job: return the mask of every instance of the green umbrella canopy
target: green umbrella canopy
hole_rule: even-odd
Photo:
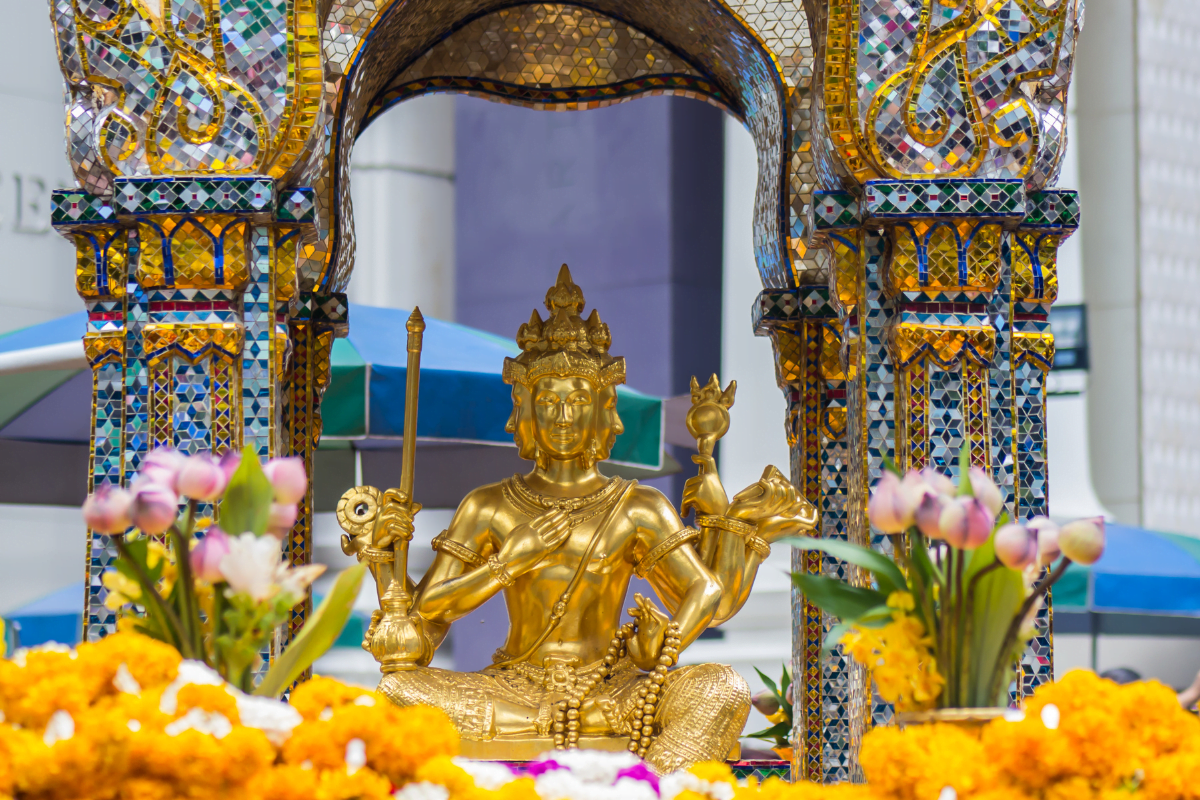
[[[503,358],[517,356],[520,351],[513,341],[468,327],[427,317],[423,344],[418,422],[418,440],[503,445],[513,445],[512,435],[504,430],[512,409],[511,388],[502,381]],[[409,311],[350,304],[350,336],[335,341],[332,354],[331,381],[322,402],[323,440],[356,440],[375,446],[399,443],[403,429],[407,372],[406,327]],[[663,439],[663,400],[619,386],[617,408],[626,431],[616,439],[611,461],[654,470],[662,467]]]

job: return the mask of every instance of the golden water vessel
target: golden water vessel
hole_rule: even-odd
[[[584,319],[584,297],[565,264],[545,298],[546,320],[535,311],[516,335],[522,354],[505,360],[504,378],[512,386],[513,412],[507,424],[522,457],[535,463],[531,472],[473,490],[461,503],[451,523],[432,543],[438,555],[426,575],[415,585],[407,576],[406,555],[417,505],[411,496],[416,403],[407,407],[404,470],[400,490],[351,489],[339,506],[344,551],[370,563],[382,601],[363,642],[381,663],[380,691],[400,705],[427,704],[445,710],[463,735],[465,755],[518,761],[553,748],[584,747],[633,750],[662,773],[702,760],[726,758],[735,748],[750,708],[749,687],[731,667],[713,664],[677,666],[681,652],[705,629],[729,619],[742,607],[774,540],[815,528],[817,512],[775,467],[767,467],[761,479],[729,500],[712,457],[714,443],[727,432],[736,386],[721,390],[715,376],[703,388],[693,379],[689,430],[697,440],[699,474],[687,481],[679,512],[660,491],[598,470],[623,428],[616,410],[616,387],[625,381],[625,360],[609,354],[610,331],[595,309]],[[427,666],[451,625],[502,591],[511,621],[507,640],[490,667],[476,673],[457,673]],[[663,607],[637,594],[631,623],[621,624],[621,610],[632,575],[648,579]],[[421,335],[410,325],[409,399],[415,398]],[[696,528],[686,526],[680,515],[695,511]]]

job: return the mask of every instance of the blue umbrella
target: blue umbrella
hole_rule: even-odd
[[[1200,540],[1177,534],[1162,533],[1110,523],[1106,525],[1106,547],[1103,557],[1090,567],[1072,564],[1052,591],[1056,610],[1085,611],[1110,613],[1200,616]]]
[[[29,647],[50,642],[71,645],[77,644],[81,637],[83,599],[85,590],[84,583],[80,581],[3,615],[6,623],[19,625],[17,640],[20,646]]]
[[[89,442],[89,412],[92,383],[80,339],[86,327],[85,311],[0,336],[0,438],[81,443]],[[510,388],[502,380],[503,359],[519,352],[513,341],[461,325],[428,318],[424,342],[418,436],[423,443],[513,446],[511,435],[503,431],[511,410]],[[354,440],[360,448],[398,448],[403,426],[406,372],[406,328],[409,311],[350,304],[350,338],[335,340],[332,356],[332,380],[322,403],[324,440]],[[626,427],[612,451],[612,461],[658,474],[677,470],[676,465],[663,463],[663,400],[621,386],[618,391],[618,411]]]

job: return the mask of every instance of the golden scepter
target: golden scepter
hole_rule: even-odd
[[[422,661],[427,645],[420,622],[410,614],[413,598],[409,590],[407,566],[409,544],[413,534],[389,524],[386,533],[395,537],[392,543],[394,555],[393,573],[387,589],[380,601],[382,615],[371,637],[370,650],[385,674],[414,668]],[[412,519],[421,507],[413,501],[413,493],[421,353],[425,323],[418,307],[414,309],[408,321],[406,392],[401,474],[399,490],[388,490],[383,497],[383,506],[400,505],[406,510],[408,518]]]

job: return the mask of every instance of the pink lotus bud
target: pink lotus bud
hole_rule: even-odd
[[[1104,522],[1102,518],[1083,520],[1076,520],[1065,525],[1059,530],[1058,543],[1064,556],[1079,564],[1090,565],[1099,560],[1105,549],[1105,539]]]
[[[998,560],[1006,566],[1018,570],[1022,570],[1036,561],[1038,548],[1036,535],[1020,524],[1011,523],[1003,526],[996,531],[994,539],[995,554]]]
[[[144,480],[135,491],[132,507],[132,522],[145,534],[154,535],[162,533],[171,527],[178,515],[178,496],[170,489]]]
[[[161,447],[152,451],[144,457],[139,470],[138,481],[152,483],[170,490],[174,492],[178,491],[176,485],[178,474],[188,460],[186,456],[169,447]]]
[[[751,700],[753,707],[765,716],[770,716],[778,712],[781,706],[774,694],[768,691],[763,691],[754,695]]]
[[[942,538],[952,546],[961,549],[973,549],[986,542],[994,526],[994,517],[985,505],[975,497],[956,497],[945,505],[939,519],[939,526]]]
[[[120,534],[130,527],[133,496],[130,492],[121,487],[109,485],[100,485],[87,499],[83,505],[82,511],[85,522],[90,529],[104,534]]]
[[[198,455],[187,459],[178,476],[176,484],[177,491],[182,495],[201,501],[209,501],[218,498],[224,492],[227,482],[225,475],[219,464],[207,455]]]
[[[220,458],[219,464],[226,480],[226,485],[230,481],[240,464],[241,458],[241,453],[234,451],[226,451]]]
[[[973,494],[984,504],[994,517],[1000,514],[1003,507],[1003,496],[1000,490],[989,475],[982,469],[978,467],[972,467],[968,470]]]
[[[929,493],[924,496],[917,508],[914,517],[915,523],[921,532],[930,539],[938,539],[942,538],[940,527],[940,517],[947,500],[945,496],[939,494]]]
[[[225,580],[219,568],[222,558],[230,551],[229,537],[217,527],[212,527],[205,536],[190,552],[190,563],[196,579],[210,583],[215,583]]]
[[[283,537],[290,531],[298,515],[298,504],[271,503],[267,526],[267,532],[278,537]]]
[[[294,504],[300,502],[305,496],[308,486],[308,482],[303,460],[298,457],[271,459],[264,467],[264,472],[275,490],[275,500],[280,503],[287,504]]]
[[[953,481],[946,475],[937,471],[932,467],[927,466],[920,471],[921,478],[932,490],[938,494],[952,497],[957,493],[957,489]]]
[[[869,502],[869,519],[872,526],[884,532],[893,534],[902,533],[913,524],[913,517],[915,506],[911,492],[903,486],[900,479],[890,472],[885,472],[872,490]]]
[[[1059,543],[1059,529],[1058,525],[1045,516],[1037,516],[1026,522],[1026,528],[1033,532],[1037,538],[1038,548],[1037,566],[1046,567],[1057,561],[1061,554]]]

